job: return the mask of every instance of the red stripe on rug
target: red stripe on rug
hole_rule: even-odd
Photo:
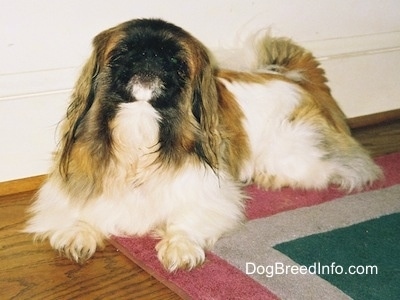
[[[155,246],[157,242],[154,238],[147,237],[123,238],[117,237],[111,241],[121,252],[151,275],[164,284],[184,299],[274,299],[278,299],[274,294],[248,276],[244,276],[242,272],[212,253],[207,253],[207,260],[203,265],[190,271],[179,271],[172,273],[167,272],[161,265],[156,256]]]
[[[264,287],[213,253],[207,253],[207,259],[204,265],[191,271],[178,271],[172,274],[165,271],[156,256],[155,246],[157,241],[149,237],[140,237],[124,238],[114,237],[111,242],[116,248],[154,277],[182,297],[186,299],[278,299],[275,295]],[[246,189],[253,199],[248,202],[246,213],[249,219],[253,219],[265,217],[281,212],[325,202],[342,197],[344,193],[334,188],[330,188],[323,191],[307,191],[288,189],[283,189],[279,191],[262,191],[253,186]],[[385,179],[381,182],[375,183],[369,190],[385,188],[400,183],[400,153],[377,157],[376,162],[384,169]]]
[[[322,203],[338,198],[342,197],[347,194],[335,188],[331,187],[325,190],[318,191],[310,190],[295,190],[288,188],[275,191],[267,191],[261,190],[254,186],[247,187],[247,192],[251,197],[247,204],[246,212],[248,220],[262,218],[281,212]],[[384,180],[377,182],[364,191],[379,189],[388,187],[400,182],[400,152],[388,155],[375,159],[376,163],[381,166],[384,171]]]

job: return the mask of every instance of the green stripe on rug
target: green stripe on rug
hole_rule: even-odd
[[[397,213],[324,233],[313,235],[273,246],[275,249],[285,254],[302,266],[309,267],[309,271],[313,272],[337,287],[354,299],[400,299],[400,214]],[[362,274],[353,274],[349,273],[364,273]]]

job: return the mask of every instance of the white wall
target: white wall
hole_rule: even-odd
[[[347,115],[351,117],[400,108],[399,72],[400,68],[400,2],[396,0],[228,0],[148,0],[144,1],[126,0],[98,0],[1,0],[0,27],[0,182],[47,173],[51,155],[57,140],[55,133],[58,121],[62,118],[71,89],[79,69],[89,54],[91,38],[100,31],[129,19],[141,17],[160,17],[175,23],[189,31],[215,51],[237,48],[247,35],[268,27],[273,33],[290,37],[314,51],[325,67],[335,96]]]

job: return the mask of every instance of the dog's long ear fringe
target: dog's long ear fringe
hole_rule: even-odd
[[[62,150],[59,165],[59,170],[61,175],[65,178],[67,178],[70,155],[72,148],[76,138],[77,131],[84,118],[91,107],[94,101],[95,94],[94,83],[96,75],[96,71],[98,67],[96,61],[98,60],[92,56],[84,67],[73,93],[71,102],[68,108],[66,118],[62,127],[62,135],[61,148]]]
[[[59,162],[59,172],[66,180],[68,177],[68,169],[71,152],[78,134],[79,128],[88,112],[94,103],[96,91],[96,78],[105,62],[105,56],[110,39],[115,32],[115,28],[110,29],[105,31],[96,36],[93,41],[93,49],[92,54],[84,66],[78,79],[71,97],[71,101],[68,108],[66,117],[61,128],[61,138]]]
[[[209,165],[214,169],[217,169],[219,164],[218,148],[220,144],[220,138],[218,130],[218,97],[214,74],[214,69],[207,56],[199,73],[195,82],[193,97],[193,107],[192,112],[200,125],[201,135],[201,139],[195,149],[196,153]]]

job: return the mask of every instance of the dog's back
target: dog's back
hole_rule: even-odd
[[[267,188],[279,188],[285,186],[305,188],[324,188],[331,184],[335,184],[346,190],[359,189],[381,177],[381,172],[367,153],[351,136],[344,114],[332,96],[324,72],[319,63],[310,52],[286,38],[274,38],[268,35],[260,40],[255,50],[255,65],[248,69],[251,73],[240,72],[241,76],[230,74],[226,75],[222,74],[224,84],[236,96],[246,115],[246,125],[252,147],[254,161],[251,161],[247,167],[247,179],[252,171],[252,179],[261,186]]]

